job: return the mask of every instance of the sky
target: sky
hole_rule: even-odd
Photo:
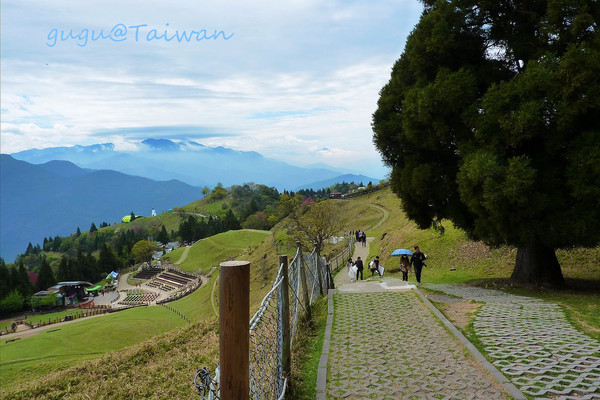
[[[282,160],[294,165],[326,164],[360,171],[372,177],[383,178],[387,171],[373,143],[371,125],[380,90],[389,80],[392,66],[402,53],[406,39],[420,17],[422,6],[417,0],[380,0],[202,1],[136,1],[90,0],[82,1],[2,0],[1,5],[1,116],[0,151],[9,154],[33,148],[114,143],[118,149],[131,150],[144,138],[193,140],[208,146],[224,146],[237,150],[256,151],[267,157]]]

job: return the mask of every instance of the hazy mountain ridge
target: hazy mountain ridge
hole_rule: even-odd
[[[11,155],[2,155],[2,177],[1,184],[2,202],[0,255],[10,262],[26,248],[28,242],[41,243],[45,236],[66,235],[73,233],[78,226],[86,231],[92,223],[120,221],[121,217],[132,211],[147,216],[154,207],[157,211],[187,204],[202,196],[199,187],[206,186],[213,187],[220,182],[226,187],[252,182],[276,188],[280,191],[304,188],[322,189],[341,182],[367,183],[371,180],[375,185],[379,180],[356,174],[346,174],[340,169],[321,164],[310,167],[291,166],[283,161],[266,158],[254,151],[238,151],[220,146],[213,148],[191,141],[176,142],[166,139],[146,139],[128,151],[121,151],[112,143],[27,150]]]
[[[325,179],[333,178],[344,173],[340,169],[321,165],[317,167],[302,167],[294,166],[278,160],[267,158],[254,151],[238,151],[223,147],[208,147],[193,141],[183,141],[177,142],[166,139],[145,139],[129,150],[118,150],[114,144],[107,143],[84,146],[62,147],[42,149],[32,149],[12,154],[13,158],[36,164],[57,160],[69,161],[82,168],[108,169],[157,180],[177,179],[194,186],[214,186],[219,182],[227,187],[232,185],[253,182],[275,187],[280,191],[308,184],[318,177]]]
[[[186,204],[201,197],[200,188],[191,186],[176,180],[158,182],[109,170],[84,170],[71,163],[63,161],[52,161],[39,166],[15,159],[10,155],[0,155],[1,166],[0,204],[2,211],[0,215],[0,255],[10,263],[18,253],[23,252],[28,242],[41,243],[44,237],[71,234],[79,227],[83,231],[88,230],[92,222],[98,224],[104,221],[113,224],[132,211],[142,215],[149,215],[154,207],[159,213],[163,210]]]

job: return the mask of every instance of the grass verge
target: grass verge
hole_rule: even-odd
[[[305,321],[297,329],[298,334],[295,340],[292,352],[292,373],[290,385],[287,398],[301,400],[316,399],[316,387],[319,361],[321,356],[324,338],[324,334],[327,317],[327,310],[328,298],[324,297],[315,302],[311,308],[312,314],[312,322]]]

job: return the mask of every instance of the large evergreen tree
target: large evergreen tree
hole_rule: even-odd
[[[392,168],[391,187],[400,197],[407,215],[422,227],[428,227],[448,218],[472,236],[491,244],[510,244],[518,247],[516,265],[511,279],[515,282],[562,286],[564,281],[555,253],[556,248],[578,245],[595,246],[600,240],[600,77],[600,4],[594,0],[553,1],[490,0],[424,0],[425,9],[418,24],[407,40],[404,52],[394,66],[390,81],[381,91],[377,109],[373,116],[374,141],[385,161]]]
[[[121,268],[121,264],[119,260],[115,256],[111,249],[105,244],[101,247],[98,262],[98,269],[100,273],[108,273],[117,270]]]
[[[38,284],[37,290],[44,290],[56,284],[57,282],[53,272],[50,265],[47,260],[43,255],[41,265],[39,272],[37,286]]]
[[[164,225],[163,225],[160,232],[157,237],[157,241],[165,245],[169,242],[169,235]]]
[[[14,286],[24,298],[29,298],[33,293],[33,286],[30,281],[27,270],[21,258],[13,276],[12,279]]]
[[[10,293],[10,289],[12,286],[10,279],[9,271],[5,262],[1,257],[0,259],[0,299],[4,298]]]

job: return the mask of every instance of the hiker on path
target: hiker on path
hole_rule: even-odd
[[[354,265],[355,266],[357,267],[356,278],[357,282],[360,274],[360,280],[363,280],[363,271],[364,267],[363,262],[360,256],[358,256],[356,261]]]
[[[360,231],[360,242],[361,242],[363,247],[367,246],[366,245],[366,234],[362,231]]]
[[[352,259],[353,258],[349,258],[347,262],[347,270],[350,271],[350,269],[353,265],[354,263]]]
[[[415,251],[412,256],[410,260],[410,264],[414,267],[414,270],[416,278],[418,284],[421,284],[421,276],[422,268],[425,264],[424,262],[426,258],[425,254],[421,252],[419,246],[414,246]]]
[[[380,260],[379,262],[379,256],[376,256],[374,260],[373,259],[369,265],[369,266],[372,273],[372,278],[377,271],[378,276],[379,274],[380,276],[379,269]]]
[[[407,255],[402,255],[400,259],[400,270],[402,273],[402,281],[408,281],[408,275],[411,267],[410,260],[409,260]]]

